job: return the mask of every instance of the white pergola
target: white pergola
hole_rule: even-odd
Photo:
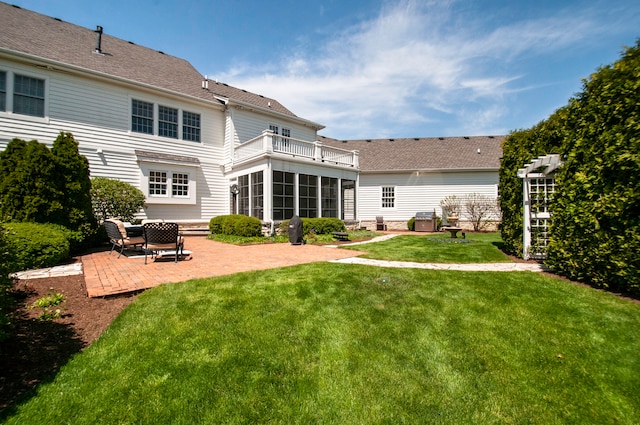
[[[551,221],[551,216],[548,205],[552,198],[555,191],[555,173],[562,164],[559,154],[551,154],[539,157],[517,171],[517,176],[523,179],[523,195],[524,215],[523,244],[524,248],[523,257],[527,259],[542,259],[546,258],[549,225]]]

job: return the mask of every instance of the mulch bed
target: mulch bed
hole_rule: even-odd
[[[136,298],[138,294],[129,294],[105,298],[87,298],[84,277],[81,275],[61,277],[23,280],[16,282],[14,293],[17,307],[11,317],[10,337],[0,344],[0,413],[36,388],[38,384],[50,378],[75,354],[81,351],[97,339],[119,313]],[[62,317],[49,321],[38,320],[41,310],[28,308],[34,301],[51,293],[52,290],[64,294],[67,300],[60,307]]]

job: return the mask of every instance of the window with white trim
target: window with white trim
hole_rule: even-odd
[[[131,132],[153,135],[174,139],[181,139],[185,141],[201,142],[201,115],[197,113],[191,112],[168,106],[160,105],[137,99],[131,99]]]
[[[44,117],[45,113],[45,80],[17,74],[14,74],[13,109],[14,113],[39,117]]]
[[[395,186],[383,186],[381,189],[381,208],[395,208]]]
[[[153,171],[153,170],[149,172],[149,196],[166,196],[167,192],[167,173],[164,171]]]
[[[200,114],[190,112],[186,111],[183,111],[183,140],[191,141],[200,142],[201,124]]]
[[[4,71],[0,71],[0,111],[6,111],[6,89],[7,73]]]
[[[189,174],[185,173],[176,173],[175,171],[172,175],[171,185],[172,189],[172,196],[177,197],[189,197]]]
[[[178,139],[178,109],[164,106],[160,105],[158,108],[158,117],[159,121],[158,134],[160,136]]]
[[[132,131],[147,134],[153,134],[153,124],[154,120],[153,111],[154,107],[152,103],[142,101],[134,99],[132,99]]]

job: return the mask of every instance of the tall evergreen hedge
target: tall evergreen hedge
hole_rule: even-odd
[[[546,264],[559,273],[595,286],[617,291],[640,293],[640,41],[633,47],[626,49],[619,61],[599,69],[583,82],[583,88],[567,105],[533,128],[512,133],[504,142],[502,165],[500,173],[500,199],[503,215],[501,230],[507,249],[517,255],[522,255],[522,182],[516,174],[518,168],[541,154],[560,153],[563,163],[556,176],[556,193],[551,207],[552,223]]]

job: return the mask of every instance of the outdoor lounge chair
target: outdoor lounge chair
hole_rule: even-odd
[[[145,243],[144,247],[145,253],[145,264],[147,264],[147,255],[158,257],[159,251],[173,251],[175,255],[175,262],[177,263],[179,256],[183,255],[184,238],[179,233],[179,228],[177,223],[165,222],[151,222],[143,224],[143,232]]]
[[[145,242],[144,238],[140,236],[130,237],[128,236],[124,225],[120,220],[112,219],[106,219],[103,224],[112,245],[110,255],[115,247],[120,247],[119,252],[118,259],[122,254],[125,248],[140,246],[142,247]]]
[[[376,216],[376,230],[381,230],[385,231],[387,230],[387,226],[384,222],[383,216]]]

